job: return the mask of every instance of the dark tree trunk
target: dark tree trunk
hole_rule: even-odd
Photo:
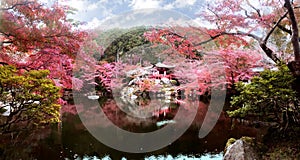
[[[286,7],[288,11],[290,20],[292,25],[292,38],[291,40],[293,47],[295,57],[295,61],[296,61],[300,62],[300,54],[299,37],[299,33],[298,26],[294,11],[292,6],[290,2],[290,0],[285,0],[285,4],[284,7]]]
[[[299,33],[298,26],[294,11],[292,6],[290,0],[285,0],[285,2],[284,7],[287,8],[289,15],[290,20],[292,25],[292,37],[291,42],[293,46],[294,54],[295,58],[294,61],[289,62],[288,65],[289,68],[293,74],[296,79],[295,84],[294,82],[293,88],[297,91],[298,95],[299,98],[300,96],[300,54],[299,37]]]

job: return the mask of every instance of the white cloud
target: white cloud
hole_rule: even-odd
[[[153,8],[161,8],[161,3],[164,1],[158,0],[132,0],[129,6],[133,8],[134,9],[138,9]]]
[[[99,27],[101,25],[102,21],[101,22],[98,18],[94,17],[91,21],[87,22],[87,24],[80,26],[80,28],[85,29],[93,29]]]
[[[113,16],[113,10],[112,8],[107,6],[109,3],[113,3],[111,1],[107,0],[59,0],[60,3],[64,5],[67,5],[78,10],[74,13],[76,14],[71,15],[68,15],[68,18],[74,19],[80,21],[87,22],[93,24],[95,21],[94,16],[95,17],[96,17],[100,20],[104,19],[107,17]],[[91,21],[93,21],[94,19],[94,22]]]
[[[179,12],[173,11],[175,10],[153,9],[145,9],[141,10],[137,10],[130,12],[125,13],[121,15],[117,15],[113,17],[109,18],[105,21],[98,27],[102,30],[106,30],[114,28],[128,28],[140,26],[167,27],[174,26],[200,26],[200,24],[195,21],[195,20],[188,17]]]
[[[51,7],[55,2],[55,0],[39,0],[39,2],[49,7]],[[1,2],[0,1],[0,3],[1,3]]]
[[[175,6],[175,7],[180,8],[188,6],[195,5],[193,4],[197,1],[195,0],[177,0],[174,2]]]
[[[91,3],[93,4],[89,4],[87,7],[87,10],[94,10],[98,8],[99,6],[98,7],[97,3]]]
[[[109,1],[107,0],[99,0],[100,3],[107,3]]]
[[[172,4],[167,4],[162,7],[165,9],[173,9],[174,7],[175,6],[171,3]]]
[[[196,17],[198,18],[193,19],[193,24],[195,24],[197,26],[201,27],[210,28],[211,29],[216,28],[216,25],[213,23],[211,23],[202,19],[203,18]]]
[[[175,18],[167,19],[168,16],[173,16],[173,13],[158,12],[155,17],[150,16],[148,15],[155,14],[151,12],[157,12],[155,9],[170,9],[175,11],[176,8],[182,8],[191,7],[198,4],[198,0],[172,0],[168,1],[158,0],[120,0],[116,1],[106,0],[57,0],[62,4],[68,5],[79,10],[73,15],[67,15],[73,19],[86,22],[86,24],[80,27],[84,29],[91,29],[99,27],[103,27],[101,23],[105,23],[104,25],[112,26],[127,27],[132,26],[132,22],[134,21],[136,25],[151,25],[170,23],[188,23],[183,20],[186,18]],[[113,17],[117,15],[119,12],[122,13],[117,21],[115,18],[114,23],[108,25],[108,20]],[[134,16],[123,14],[122,12],[128,10],[136,10],[135,14],[139,16]],[[41,0],[44,1],[57,1],[55,0]],[[139,13],[138,10],[143,11],[142,13]],[[189,14],[186,11],[185,14]]]
[[[64,1],[66,0],[60,0],[59,2],[64,5],[67,5],[78,10],[79,11],[85,10],[83,9],[86,8],[81,6],[86,6],[88,5],[88,1],[86,0],[70,0]]]
[[[102,1],[95,2],[97,3],[92,3],[88,0],[61,0],[61,3],[77,9],[79,12],[82,11],[88,11],[92,10],[97,9],[99,4],[98,3]]]
[[[176,1],[165,5],[163,8],[168,9],[178,8],[182,8],[194,5],[196,2],[196,0],[174,0]]]

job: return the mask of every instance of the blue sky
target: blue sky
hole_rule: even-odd
[[[77,14],[70,16],[72,18],[77,20],[86,22],[85,28],[94,28],[100,25],[104,22],[114,17],[122,16],[122,14],[139,10],[152,9],[170,10],[171,15],[173,10],[188,17],[192,19],[197,19],[199,18],[195,15],[200,12],[202,7],[204,4],[205,0],[59,0],[60,2],[71,6],[78,10]],[[43,2],[49,3],[56,0],[40,0]],[[169,14],[169,19],[171,16]]]

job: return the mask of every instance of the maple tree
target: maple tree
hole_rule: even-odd
[[[226,43],[231,42],[243,42],[242,45],[247,45],[249,41],[246,41],[246,38],[250,38],[256,41],[263,52],[273,61],[278,64],[283,60],[278,55],[276,47],[271,42],[271,37],[279,30],[291,38],[292,47],[293,49],[294,61],[290,61],[289,68],[293,71],[298,70],[296,66],[300,60],[299,40],[297,21],[294,11],[297,7],[288,0],[283,1],[279,0],[270,1],[260,0],[255,3],[249,1],[233,0],[226,1],[221,0],[208,4],[206,10],[200,15],[204,15],[204,19],[216,25],[212,28],[207,30],[207,34],[211,37],[205,41],[198,43],[201,44],[211,41],[221,41],[226,39]],[[298,72],[293,72],[298,76]],[[290,23],[286,23],[287,20]],[[278,49],[281,46],[277,46]],[[288,53],[282,53],[286,55]]]
[[[63,89],[73,89],[77,90],[90,85],[95,85],[94,78],[98,77],[103,74],[101,69],[102,65],[98,65],[97,61],[94,57],[103,52],[102,49],[94,40],[95,35],[90,32],[77,29],[71,20],[67,19],[67,14],[70,9],[69,7],[60,5],[56,2],[51,6],[44,5],[36,0],[5,0],[1,1],[0,12],[0,62],[4,67],[12,66],[16,67],[11,72],[19,75],[11,81],[9,85],[18,86],[16,90],[21,91],[14,97],[14,103],[20,102],[25,104],[21,106],[14,104],[7,119],[9,120],[0,125],[8,129],[12,126],[17,126],[19,121],[24,121],[38,123],[47,123],[51,121],[59,121],[59,107],[56,105],[66,103],[61,99],[57,99],[61,96],[57,90],[63,91]],[[9,88],[2,88],[4,92],[5,96],[9,92],[14,92]],[[48,90],[44,97],[38,94],[41,90]],[[25,101],[22,96],[26,96],[25,92],[29,95],[35,95],[38,97],[25,97]],[[4,97],[0,101],[10,102]],[[9,78],[5,74],[1,80]],[[1,106],[1,114],[6,111]],[[73,75],[73,70],[75,71],[77,75]],[[50,84],[51,80],[56,86]],[[31,83],[35,83],[32,89]],[[45,117],[43,113],[50,115]],[[95,70],[101,71],[96,73]],[[42,101],[45,100],[46,105]],[[36,101],[40,101],[37,105]],[[26,113],[22,110],[26,109]],[[33,119],[26,119],[28,117]]]
[[[163,53],[173,52],[184,56],[179,57],[169,55],[167,59],[165,59],[166,62],[176,64],[175,75],[179,80],[181,84],[181,87],[189,88],[192,86],[197,86],[196,89],[202,94],[209,92],[212,87],[222,87],[219,89],[233,88],[235,83],[239,81],[248,81],[256,74],[253,70],[253,68],[263,66],[262,57],[257,51],[250,49],[239,49],[235,43],[234,47],[231,45],[217,48],[218,50],[213,49],[212,47],[210,51],[202,52],[203,48],[198,45],[199,41],[199,37],[185,35],[187,31],[191,32],[195,31],[194,27],[181,27],[180,29],[182,33],[177,32],[173,34],[173,30],[168,28],[152,30],[144,34],[147,39],[154,44],[161,43],[172,47]],[[220,79],[221,76],[225,76],[225,79]],[[227,88],[223,86],[227,84]]]
[[[54,3],[50,8],[40,3],[36,0],[2,0],[0,9],[1,13],[0,20],[0,59],[2,64],[8,64],[16,66],[18,69],[33,70],[46,69],[50,70],[49,77],[59,84],[67,88],[72,88],[71,81],[72,81],[71,72],[74,57],[87,36],[87,32],[81,31],[73,27],[72,23],[67,18],[66,12],[70,9],[66,6],[59,5],[58,2]]]
[[[300,58],[299,45],[298,26],[295,14],[297,7],[288,0],[282,1],[278,0],[272,1],[268,1],[260,0],[255,4],[249,1],[235,0],[223,1],[225,0],[218,0],[207,4],[207,8],[201,13],[202,19],[209,22],[214,25],[209,28],[199,28],[190,26],[191,29],[198,30],[207,35],[206,40],[197,39],[193,41],[194,37],[189,38],[185,33],[181,34],[171,28],[154,30],[145,34],[149,41],[156,43],[162,43],[170,46],[182,54],[186,54],[189,58],[194,58],[196,52],[204,49],[200,47],[210,42],[215,42],[217,48],[216,52],[223,52],[230,49],[232,53],[238,53],[238,55],[250,57],[262,51],[276,64],[280,64],[283,60],[287,61],[288,65],[294,76],[298,77],[299,75]],[[281,43],[274,43],[274,41],[279,41],[275,34],[279,34],[290,37],[292,46],[294,59],[291,59],[290,54],[280,49],[281,46],[275,46]],[[228,79],[228,67],[234,67],[226,65],[227,82],[233,84],[238,77]],[[231,59],[228,57],[223,57],[226,63],[237,58],[232,55]],[[290,40],[288,38],[281,38],[282,42]],[[239,74],[244,72],[238,70]],[[256,56],[255,57],[252,62],[255,62]],[[252,66],[247,66],[249,70]]]
[[[199,61],[198,60],[192,61],[183,60],[179,63],[177,63],[174,76],[179,79],[181,86],[188,85],[185,87],[193,86],[197,86],[196,88],[200,94],[210,93],[210,92],[213,87],[217,87],[220,89],[233,89],[236,82],[242,81],[246,82],[250,80],[254,76],[258,74],[253,69],[258,66],[263,66],[261,61],[262,57],[259,53],[249,50],[239,50],[225,49],[221,49],[208,54],[203,56],[203,60]],[[223,76],[224,78],[219,78]]]
[[[198,48],[194,45],[192,41],[192,37],[190,38],[185,37],[185,34],[179,33],[177,32],[181,31],[185,31],[184,28],[175,26],[172,30],[172,28],[156,29],[153,29],[150,31],[143,33],[146,38],[146,39],[153,43],[158,43],[170,46],[172,48],[171,49],[175,50],[180,54],[184,55],[188,58],[194,58],[198,59],[202,56],[201,55],[198,51],[199,48]]]
[[[255,3],[247,0],[219,0],[207,5],[207,9],[202,14],[204,19],[215,25],[213,27],[206,29],[206,33],[210,36],[207,40],[197,43],[200,45],[213,41],[222,47],[233,47],[235,51],[240,48],[244,51],[251,46],[254,52],[243,52],[248,56],[253,56],[255,52],[259,52],[263,51],[266,56],[277,65],[278,71],[265,70],[256,77],[252,78],[250,84],[245,84],[240,82],[235,84],[238,94],[232,97],[231,103],[236,109],[227,113],[231,116],[240,117],[244,118],[249,115],[262,121],[273,121],[280,125],[278,129],[287,128],[289,123],[299,125],[299,103],[298,99],[300,91],[299,85],[300,73],[300,55],[298,25],[296,14],[299,7],[290,0],[272,0],[274,1],[259,0]]]

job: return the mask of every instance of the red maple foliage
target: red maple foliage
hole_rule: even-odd
[[[218,0],[209,3],[204,11],[200,15],[203,21],[209,21],[213,26],[207,29],[206,33],[211,37],[206,40],[198,44],[203,44],[210,41],[215,41],[224,47],[233,44],[240,46],[246,46],[250,43],[257,42],[259,48],[258,52],[263,51],[272,60],[276,63],[281,63],[283,57],[281,52],[281,57],[277,55],[278,49],[271,46],[276,46],[273,41],[271,37],[278,33],[282,33],[286,36],[291,37],[293,46],[295,60],[300,61],[300,50],[298,40],[298,32],[297,21],[295,17],[295,13],[298,7],[291,5],[292,2],[288,0],[280,1],[282,0],[271,0],[273,1],[258,0],[254,2],[241,0]],[[288,39],[282,38],[282,44]],[[283,54],[289,56],[288,52]],[[250,42],[249,39],[255,40]],[[279,48],[283,46],[277,46]]]
[[[190,40],[180,34],[173,31],[168,28],[164,28],[166,29],[154,29],[151,31],[145,33],[144,35],[146,38],[148,40],[153,43],[159,43],[170,46],[171,48],[175,50],[179,53],[186,56],[188,58],[197,58],[197,49]]]
[[[87,36],[87,32],[81,31],[74,28],[67,18],[66,12],[69,8],[67,6],[63,6],[55,3],[50,7],[43,5],[36,0],[2,0],[0,10],[1,10],[0,23],[0,59],[2,63],[14,65],[19,69],[32,70],[47,69],[51,71],[49,77],[59,84],[66,88],[71,88],[72,71],[73,60],[76,56],[77,53]]]
[[[261,62],[262,58],[261,54],[254,50],[248,49],[239,49],[240,43],[236,41],[226,41],[227,44],[225,48],[220,47],[215,50],[202,54],[201,60],[192,58],[195,57],[195,53],[201,51],[192,44],[198,43],[192,36],[190,41],[189,36],[182,36],[177,34],[173,34],[170,29],[164,29],[160,30],[154,30],[145,34],[146,38],[150,41],[154,43],[162,43],[171,46],[171,48],[184,55],[189,55],[193,60],[182,57],[176,57],[176,61],[175,76],[178,78],[181,85],[180,87],[188,88],[199,91],[201,95],[210,91],[212,87],[218,87],[221,89],[232,88],[236,82],[241,81],[246,81],[250,80],[252,76],[256,74],[253,70],[253,68],[263,66]],[[193,30],[193,27],[186,27],[185,30]],[[179,40],[184,43],[177,44]],[[166,59],[167,62],[173,60]],[[188,48],[186,44],[190,44]]]

